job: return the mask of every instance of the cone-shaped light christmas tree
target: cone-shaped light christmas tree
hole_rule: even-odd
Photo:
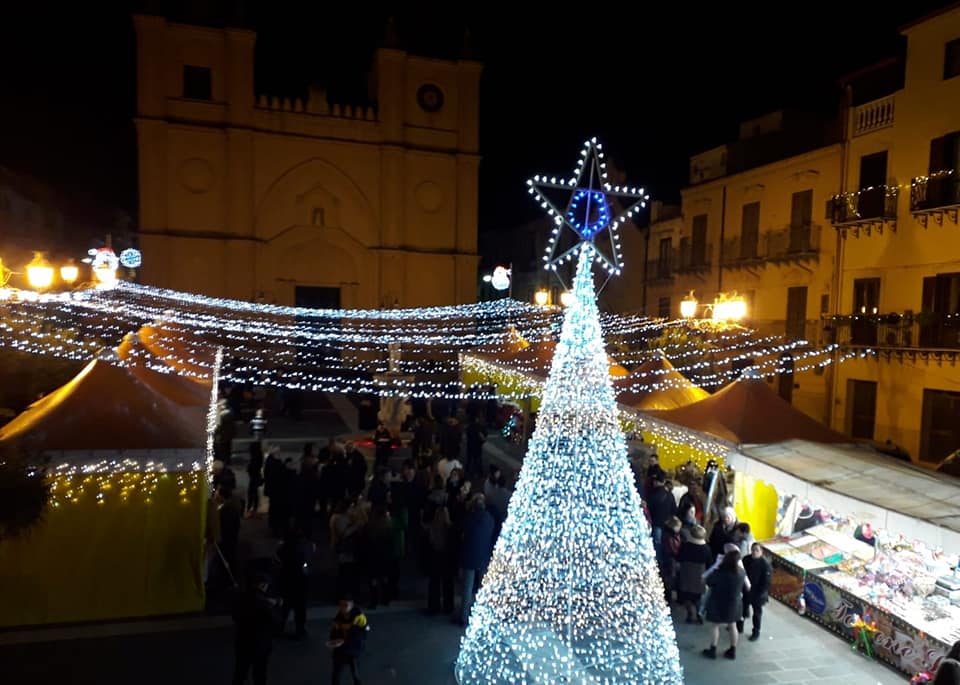
[[[536,427],[503,528],[472,612],[455,669],[460,685],[563,685],[673,684],[683,682],[675,634],[658,571],[650,533],[627,459],[627,446],[620,428],[599,321],[591,267],[594,260],[602,264],[593,245],[581,242],[572,304],[568,307],[544,393]]]

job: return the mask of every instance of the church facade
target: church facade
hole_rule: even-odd
[[[214,296],[309,306],[357,308],[408,307],[471,302],[477,297],[477,214],[479,62],[467,60],[447,61],[414,56],[395,48],[378,48],[373,61],[370,90],[375,106],[329,103],[325,91],[312,87],[305,99],[254,97],[254,31],[200,27],[172,23],[159,16],[138,15],[134,18],[137,41],[137,129],[139,168],[139,239],[144,258],[141,276],[143,283]]]

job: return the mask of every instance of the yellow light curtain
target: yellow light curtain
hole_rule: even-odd
[[[91,621],[202,611],[205,602],[202,578],[204,520],[207,497],[203,472],[180,472],[166,474],[121,473],[92,476],[66,476],[54,479],[53,499],[43,522],[20,538],[0,542],[0,627]]]

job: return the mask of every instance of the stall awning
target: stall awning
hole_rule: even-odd
[[[828,445],[796,440],[776,444],[740,446],[740,453],[732,452],[726,461],[738,471],[774,485],[781,495],[794,495],[815,505],[836,511],[870,523],[875,527],[941,547],[951,553],[960,552],[960,480],[902,463],[868,449],[842,445]]]
[[[711,433],[728,440],[734,435],[734,442],[742,444],[766,444],[795,439],[808,440],[824,443],[843,443],[851,440],[832,430],[796,409],[777,395],[762,379],[745,371],[743,376],[712,395],[695,403],[664,411],[650,412],[656,418],[699,431]]]

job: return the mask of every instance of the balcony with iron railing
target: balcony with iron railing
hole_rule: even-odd
[[[672,252],[670,258],[664,260],[658,259],[648,260],[646,266],[646,276],[645,278],[648,283],[670,283],[674,280]]]
[[[942,224],[943,216],[947,215],[956,225],[958,209],[960,209],[960,175],[956,170],[951,169],[934,172],[928,175],[913,178],[911,182],[910,209],[911,213],[926,227],[929,216],[933,215],[938,222]]]
[[[881,229],[886,224],[895,225],[897,216],[897,203],[900,189],[895,185],[879,185],[853,192],[836,195],[828,201],[828,218],[834,227],[840,230],[876,227]]]
[[[819,257],[821,232],[820,225],[803,225],[789,226],[780,230],[767,231],[754,240],[750,240],[742,235],[725,240],[723,246],[722,262],[725,268],[744,268],[761,265],[766,262],[808,261]]]
[[[865,314],[826,317],[823,321],[825,343],[835,343],[845,349],[870,349],[889,357],[908,358],[929,357],[955,360],[960,352],[960,313],[953,314],[921,312],[917,313]]]
[[[682,240],[674,255],[674,271],[677,273],[695,273],[709,270],[711,266],[712,245],[708,244],[697,244],[690,241]]]

